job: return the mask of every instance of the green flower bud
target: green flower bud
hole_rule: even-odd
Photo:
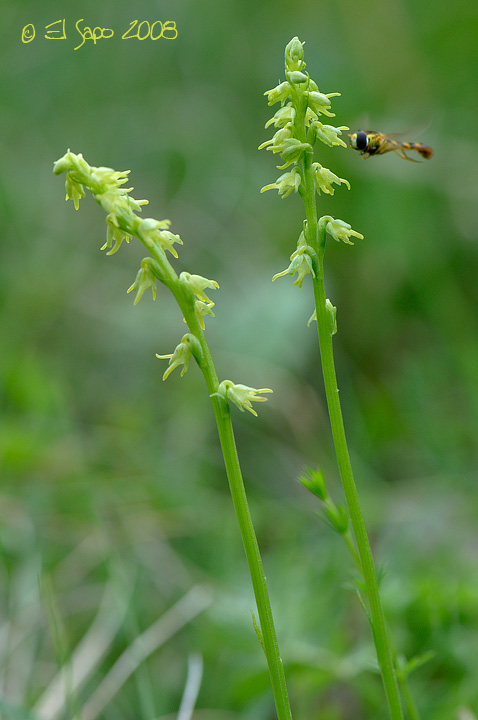
[[[336,307],[333,306],[328,298],[326,301],[326,309],[329,315],[330,331],[331,335],[333,335],[337,332],[336,313]],[[315,308],[314,311],[307,323],[308,328],[313,321],[317,322],[317,313]]]
[[[319,468],[318,470],[313,470],[307,467],[305,473],[298,480],[312,493],[322,501],[326,500],[328,496],[325,478],[323,471]]]
[[[56,176],[57,175],[61,174],[71,168],[71,162],[69,158],[67,152],[63,157],[59,159],[54,163],[53,172]]]
[[[299,84],[304,83],[308,81],[308,75],[300,71],[294,71],[290,72],[286,72],[286,76],[289,83],[294,84]]]
[[[294,37],[287,45],[285,49],[285,60],[286,70],[293,71],[301,70],[305,67],[305,63],[303,61],[304,54],[303,45],[297,37]]]
[[[329,315],[330,327],[330,332],[332,336],[337,332],[336,311],[336,307],[332,305],[331,301],[328,299],[326,299],[326,308]]]
[[[92,169],[83,157],[81,153],[78,154],[72,153],[69,149],[67,155],[70,160],[72,166],[72,170],[76,170],[79,174],[90,175]]]
[[[314,145],[317,137],[317,126],[315,122],[308,127],[306,137],[307,142],[312,146]]]

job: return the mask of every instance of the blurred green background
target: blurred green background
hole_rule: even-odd
[[[154,354],[171,352],[184,332],[183,320],[165,289],[134,307],[127,292],[145,251],[132,243],[110,258],[98,250],[105,240],[104,215],[90,197],[81,202],[81,213],[65,202],[63,179],[52,176],[52,163],[69,149],[82,153],[90,164],[131,170],[132,196],[151,200],[145,216],[170,219],[185,243],[175,266],[219,281],[214,318],[207,321],[207,335],[220,377],[275,391],[256,419],[233,410],[239,449],[266,570],[296,720],[387,717],[366,621],[351,586],[351,564],[341,540],[315,517],[316,505],[296,481],[305,464],[323,467],[334,499],[342,499],[328,427],[314,327],[306,327],[313,303],[308,280],[300,292],[287,277],[271,284],[271,276],[286,267],[301,229],[303,210],[297,195],[285,200],[258,190],[279,176],[272,155],[256,148],[272,134],[263,127],[272,112],[262,94],[283,79],[283,50],[294,34],[305,42],[307,68],[323,92],[342,92],[334,102],[335,124],[395,132],[433,146],[436,156],[422,164],[407,163],[392,154],[363,162],[357,153],[342,148],[321,150],[320,161],[353,186],[320,198],[319,212],[343,218],[366,237],[351,247],[330,242],[327,252],[328,294],[338,309],[337,369],[351,452],[377,562],[383,570],[383,599],[398,650],[409,657],[433,649],[434,657],[410,678],[423,718],[466,718],[464,707],[478,714],[478,492],[478,374],[477,115],[478,5],[467,1],[385,0],[257,3],[250,0],[48,3],[4,0],[1,11],[0,318],[0,538],[0,699],[5,717],[65,717],[60,692],[53,684],[61,664],[88,636],[97,641],[83,659],[84,683],[72,703],[84,708],[113,664],[138,635],[163,616],[172,635],[85,718],[171,718],[179,709],[190,657],[203,656],[203,676],[197,704],[197,720],[275,717],[264,662],[251,622],[252,594],[227,487],[209,401],[197,368],[161,383],[165,365]],[[120,40],[133,19],[176,21],[177,40]],[[207,595],[191,596],[191,622],[172,623],[164,613],[198,585]],[[114,28],[115,38],[82,45],[74,23]],[[67,40],[45,40],[44,26],[65,18]],[[21,42],[22,27],[33,22],[37,37],[27,45]]]

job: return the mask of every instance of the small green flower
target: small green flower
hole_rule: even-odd
[[[273,150],[273,152],[281,152],[281,158],[285,161],[283,165],[277,167],[279,169],[284,169],[293,163],[298,163],[303,157],[306,152],[312,153],[312,146],[308,143],[303,143],[293,137],[284,141],[281,148],[267,148]]]
[[[122,193],[128,193],[134,188],[122,188],[121,186],[127,182],[130,171],[116,171],[112,168],[100,166],[101,167],[91,167],[90,178],[91,185],[97,185],[99,189],[95,194],[101,194],[112,189],[120,189]]]
[[[355,244],[349,238],[353,236],[363,240],[363,235],[353,230],[350,225],[339,219],[335,219],[330,216],[323,216],[319,221],[319,232],[325,230],[338,242],[342,241],[343,242],[351,245]]]
[[[345,126],[334,127],[330,125],[324,125],[318,121],[316,121],[312,124],[316,127],[316,137],[325,144],[330,147],[335,146],[339,146],[347,147],[347,144],[340,138],[338,136],[341,132],[349,130],[349,128]]]
[[[211,397],[216,396],[220,397],[225,401],[231,400],[242,412],[246,409],[257,417],[256,411],[252,407],[251,402],[264,402],[268,399],[257,395],[261,393],[272,393],[273,391],[267,388],[257,389],[240,384],[235,384],[229,380],[223,380],[220,384],[216,393],[211,394]]]
[[[101,248],[101,250],[110,249],[106,254],[111,255],[118,251],[123,241],[129,242],[131,236],[119,228],[114,223],[113,216],[108,215],[106,219],[107,225],[107,239],[105,244]]]
[[[142,260],[140,269],[137,274],[134,282],[126,292],[136,291],[137,293],[134,302],[134,306],[138,303],[147,288],[151,287],[153,298],[154,301],[156,297],[156,276],[151,269],[154,262],[153,258],[146,258]]]
[[[281,153],[282,154],[300,147],[305,144],[299,140],[293,137],[284,137],[281,142],[276,136],[278,133],[273,136],[272,146],[266,149],[271,150],[275,154]]]
[[[160,359],[169,359],[170,361],[167,369],[163,375],[163,382],[171,374],[176,367],[183,365],[180,375],[183,376],[187,370],[192,355],[200,365],[202,360],[202,350],[198,339],[190,333],[184,335],[172,354],[163,355],[155,354]]]
[[[176,259],[178,255],[173,245],[174,243],[183,244],[179,235],[175,235],[167,230],[171,224],[170,220],[166,220],[158,221],[152,218],[146,218],[139,221],[137,227],[137,231],[143,241],[147,247],[158,246],[164,251],[169,251]]]
[[[294,127],[292,123],[288,123],[287,125],[277,131],[271,139],[266,141],[260,145],[258,149],[262,149],[266,148],[274,153],[281,152],[285,141],[293,138],[294,131]]]
[[[292,104],[293,103],[289,103],[277,110],[273,117],[269,119],[265,125],[266,130],[270,125],[280,128],[284,127],[288,123],[293,123],[294,121],[296,112]]]
[[[199,275],[191,274],[187,272],[181,272],[179,279],[182,289],[191,295],[196,297],[198,300],[208,304],[213,308],[214,304],[206,294],[205,290],[206,288],[213,289],[218,289],[219,285],[216,281],[207,279]]]
[[[288,274],[293,276],[296,272],[298,276],[297,279],[293,284],[301,288],[305,276],[310,274],[315,278],[311,254],[314,251],[309,246],[303,245],[296,250],[291,256],[291,263],[287,269],[275,275],[272,279],[272,281]]]
[[[285,81],[271,89],[265,92],[264,95],[268,96],[268,105],[270,106],[280,101],[282,105],[288,98],[290,94],[290,87],[289,82]]]
[[[265,186],[261,189],[261,193],[271,189],[277,189],[280,195],[285,198],[293,191],[297,193],[301,182],[301,174],[299,169],[296,167],[280,176],[275,183]]]
[[[120,188],[110,188],[100,193],[96,193],[92,190],[95,198],[107,214],[107,222],[109,222],[117,227],[123,226],[128,226],[128,228],[136,228],[140,220],[134,216],[134,210],[141,204],[147,204],[147,201],[135,201],[131,198]]]
[[[334,117],[334,114],[329,111],[331,104],[330,99],[331,97],[340,96],[340,93],[332,93],[324,94],[318,91],[313,90],[307,92],[308,102],[308,107],[318,115],[320,114],[324,114],[330,117]]]
[[[340,178],[328,169],[323,167],[320,163],[316,162],[312,164],[312,168],[314,171],[314,177],[317,191],[319,195],[321,191],[327,194],[333,195],[335,191],[332,185],[332,183],[339,185],[343,183],[350,189],[350,185],[348,181],[342,178]]]
[[[68,171],[67,176],[65,183],[66,195],[66,200],[71,199],[73,200],[76,211],[79,209],[79,201],[81,197],[85,197],[85,193],[83,185],[75,180]]]
[[[206,303],[200,300],[196,300],[194,304],[194,310],[197,318],[202,330],[205,330],[205,323],[204,321],[205,315],[215,317],[212,307],[215,307],[213,302]]]

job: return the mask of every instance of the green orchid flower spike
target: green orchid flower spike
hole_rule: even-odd
[[[308,323],[317,322],[321,361],[330,419],[338,466],[348,506],[348,515],[342,506],[335,506],[329,498],[323,498],[326,520],[344,537],[363,577],[366,590],[370,622],[391,720],[404,720],[396,673],[397,659],[389,638],[378,588],[377,577],[351,466],[346,440],[333,357],[333,338],[337,331],[336,308],[326,297],[324,279],[324,256],[327,237],[349,245],[353,244],[352,238],[364,238],[348,222],[326,215],[319,217],[317,206],[317,196],[333,196],[343,185],[350,191],[350,183],[314,159],[314,153],[322,145],[334,148],[347,148],[340,135],[349,129],[344,125],[335,126],[323,121],[323,116],[330,118],[335,116],[332,110],[332,100],[341,94],[335,92],[323,93],[306,70],[303,43],[295,36],[285,48],[285,80],[265,93],[269,106],[280,102],[280,108],[265,124],[266,129],[272,126],[276,129],[273,137],[261,144],[260,149],[265,149],[280,157],[282,161],[276,168],[288,170],[262,189],[261,193],[275,188],[284,199],[293,193],[299,195],[304,203],[305,215],[302,232],[287,269],[274,275],[273,279],[289,274],[297,274],[296,285],[301,289],[305,276],[310,274],[314,294],[315,310]],[[319,474],[303,484],[320,497],[325,490]],[[410,717],[417,718],[414,709],[407,703]],[[403,694],[406,700],[410,695],[408,687],[403,689]],[[347,527],[350,514],[351,530]]]
[[[147,200],[135,200],[131,195],[132,187],[125,188],[129,172],[119,172],[110,168],[90,166],[81,155],[69,151],[54,164],[54,174],[66,173],[66,187],[67,199],[72,199],[77,210],[88,189],[106,213],[107,239],[102,249],[107,250],[107,255],[114,255],[126,243],[135,238],[146,248],[151,256],[142,260],[140,268],[128,292],[136,291],[135,306],[149,287],[155,300],[158,281],[173,294],[188,329],[172,354],[156,356],[170,361],[163,375],[165,381],[176,368],[181,368],[181,377],[185,374],[193,357],[203,375],[214,413],[228,481],[249,569],[256,602],[259,622],[254,625],[267,661],[278,720],[292,720],[283,665],[281,660],[263,566],[248,504],[231,422],[230,400],[242,411],[258,415],[251,404],[267,400],[260,394],[272,392],[269,388],[257,389],[228,381],[219,382],[210,350],[205,338],[205,317],[214,317],[214,303],[207,293],[220,287],[217,282],[186,271],[177,274],[169,260],[178,258],[177,246],[183,245],[180,236],[171,232],[169,219],[142,218],[139,214]],[[284,192],[289,189],[285,183]]]
[[[305,219],[287,269],[274,275],[274,279],[286,275],[298,275],[294,283],[301,289],[306,276],[310,275],[316,309],[309,322],[316,321],[319,340],[323,375],[337,460],[348,508],[334,504],[328,494],[323,473],[310,471],[302,483],[317,497],[327,521],[346,540],[366,589],[366,596],[362,601],[369,617],[391,720],[403,720],[397,681],[397,673],[406,699],[410,696],[406,681],[407,673],[396,671],[400,666],[392,647],[382,608],[373,560],[348,453],[333,359],[333,339],[337,330],[336,309],[326,297],[324,281],[324,255],[327,238],[352,246],[354,238],[364,237],[346,222],[326,214],[319,218],[316,199],[329,201],[345,187],[350,190],[350,183],[314,159],[314,152],[323,145],[334,149],[347,147],[341,136],[349,127],[329,124],[329,118],[336,117],[331,106],[340,93],[322,91],[306,70],[303,43],[295,36],[285,48],[285,79],[265,94],[269,106],[281,104],[264,127],[273,129],[273,135],[260,146],[278,160],[279,177],[261,189],[261,193],[274,188],[282,198],[298,194],[305,205]],[[255,388],[227,380],[219,381],[206,336],[205,321],[214,316],[210,291],[220,288],[217,282],[184,270],[177,272],[174,266],[182,243],[180,236],[172,232],[170,219],[143,218],[141,209],[149,201],[132,198],[128,171],[116,171],[111,168],[90,166],[83,157],[69,151],[53,165],[55,175],[66,173],[66,198],[72,199],[76,210],[88,190],[106,214],[107,234],[103,248],[110,257],[135,238],[148,251],[149,257],[143,259],[129,292],[136,292],[135,306],[149,288],[155,300],[157,289],[170,291],[188,328],[171,354],[156,357],[170,361],[162,376],[165,381],[177,367],[183,377],[193,360],[203,377],[210,398],[230,490],[248,565],[257,608],[258,623],[252,620],[267,662],[278,720],[292,720],[282,660],[278,644],[264,570],[248,504],[231,421],[231,403],[257,416],[253,403],[266,402],[270,388]],[[417,719],[407,703],[410,718]]]

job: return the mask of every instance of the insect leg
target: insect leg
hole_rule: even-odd
[[[397,146],[394,150],[399,156],[400,157],[406,160],[413,162],[421,162],[409,156],[408,156],[405,151],[404,147]]]

